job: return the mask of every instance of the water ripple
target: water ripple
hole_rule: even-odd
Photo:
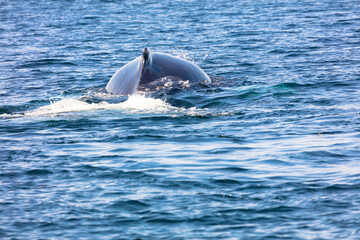
[[[359,55],[359,4],[354,1],[246,1],[234,3],[227,1],[142,1],[81,0],[75,1],[0,1],[0,170],[0,239],[42,238],[47,239],[150,239],[314,239],[357,239],[360,234],[358,224],[359,154]],[[196,63],[210,75],[213,83],[208,85],[169,81],[166,87],[155,84],[133,96],[113,96],[103,89],[116,69],[141,54],[144,47],[172,54]]]

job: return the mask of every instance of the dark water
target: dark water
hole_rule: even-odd
[[[0,239],[347,239],[360,238],[360,25],[360,2],[347,0],[319,1],[114,1],[0,1]],[[166,52],[192,60],[218,81],[210,86],[175,86],[127,97],[117,97],[104,93],[103,89],[114,72],[125,63],[140,55],[143,47],[150,47],[153,51]]]

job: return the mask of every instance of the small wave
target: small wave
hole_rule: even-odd
[[[31,61],[27,61],[24,63],[17,66],[18,69],[29,68],[33,68],[51,66],[57,65],[60,66],[76,66],[78,65],[72,62],[54,58],[45,58],[47,59],[43,59]]]
[[[0,118],[4,118],[5,119],[10,118],[14,118],[21,117],[24,115],[22,114],[13,114],[3,113],[5,114],[0,114]]]
[[[294,82],[284,82],[286,83],[281,83],[274,86],[274,88],[283,89],[291,89],[300,87],[304,86],[304,85]]]
[[[89,92],[88,94],[78,97],[70,96],[62,98],[63,99],[49,100],[50,104],[44,105],[45,100],[28,102],[30,105],[25,108],[16,109],[0,112],[0,118],[9,119],[7,118],[35,117],[39,117],[43,116],[48,117],[54,117],[60,115],[72,115],[91,114],[97,111],[121,112],[133,114],[165,114],[169,117],[173,118],[180,117],[202,117],[229,116],[234,115],[234,113],[225,109],[210,109],[205,105],[200,108],[189,101],[176,98],[159,96],[153,94],[149,95],[145,93],[138,93],[127,96],[118,96],[102,92]],[[34,104],[38,106],[40,104],[44,106],[34,108]],[[31,111],[27,109],[32,108]]]
[[[32,117],[39,116],[54,115],[71,112],[91,111],[98,110],[127,110],[151,112],[162,112],[172,110],[176,108],[159,99],[155,99],[151,98],[141,95],[130,95],[126,101],[119,103],[109,103],[105,101],[98,103],[88,103],[74,98],[64,99],[54,102],[49,105],[43,106],[35,110],[26,112],[24,116]]]

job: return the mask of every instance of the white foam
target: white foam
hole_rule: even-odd
[[[173,107],[160,99],[155,99],[151,98],[141,95],[135,94],[137,95],[130,95],[127,101],[120,103],[109,103],[105,101],[98,103],[87,103],[73,98],[63,99],[55,102],[51,102],[50,105],[43,106],[35,110],[26,112],[24,115],[29,117],[51,115],[55,115],[63,113],[74,112],[88,111],[105,110],[117,110],[132,111],[155,112],[164,112],[176,109],[178,108]]]
[[[122,103],[118,104],[120,108],[138,110],[149,110],[164,111],[173,110],[177,108],[173,107],[160,99],[148,98],[142,95],[134,94],[136,95],[133,95],[129,96],[128,100]]]

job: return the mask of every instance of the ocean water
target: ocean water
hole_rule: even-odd
[[[318,0],[172,1],[113,1],[109,0],[29,1],[0,0],[0,239],[360,239],[360,2],[347,0]],[[165,87],[128,96],[114,96],[103,91],[112,74],[123,65],[141,54],[143,47],[149,47],[152,51],[168,53],[193,61],[215,80],[212,85],[169,84]]]

